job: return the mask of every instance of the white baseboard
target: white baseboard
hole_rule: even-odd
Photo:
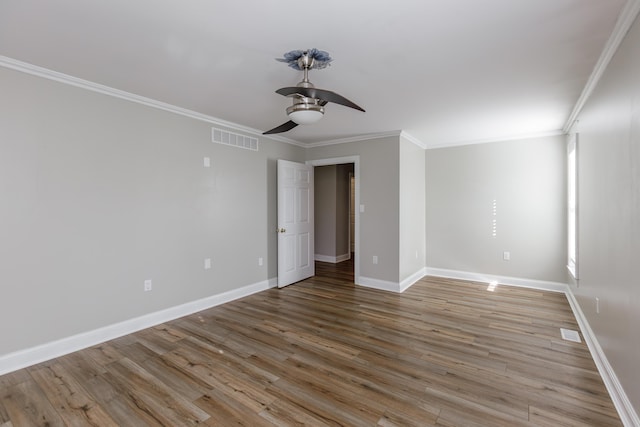
[[[156,312],[115,324],[34,347],[0,356],[0,375],[1,375],[77,351],[153,326],[278,286],[276,277],[268,280]],[[542,281],[426,267],[400,282],[385,281],[361,276],[358,285],[392,292],[401,293],[426,275],[490,283],[494,281],[505,284],[565,293],[599,372],[623,423],[627,427],[640,426],[640,420],[608,360],[569,286],[563,283]]]
[[[351,254],[350,252],[346,254],[339,255],[336,257],[336,261],[337,263],[345,261],[351,259]]]
[[[318,254],[315,254],[314,259],[317,261],[331,263],[337,263],[345,261],[350,259],[352,254],[349,253],[336,256],[330,256]]]
[[[80,350],[147,328],[228,302],[277,286],[277,278],[267,280],[180,305],[100,328],[30,348],[0,356],[0,375],[1,375]]]
[[[605,354],[569,286],[564,283],[543,281],[467,272],[426,267],[426,275],[489,283],[493,281],[504,284],[565,293],[589,350],[611,398],[625,427],[640,427],[640,419],[635,411]]]
[[[438,268],[424,267],[401,282],[382,281],[382,280],[365,277],[360,277],[360,285],[367,287],[400,293],[403,292],[423,277],[427,275],[441,277],[489,283],[494,281],[502,284],[543,290],[563,293],[568,291],[568,285],[564,283],[537,280],[485,274],[444,269]]]
[[[426,275],[473,281],[490,283],[495,282],[507,285],[517,286],[563,293],[568,291],[568,285],[564,283],[511,277],[461,271],[427,267],[426,270]]]
[[[385,281],[377,279],[361,276],[358,285],[371,288],[393,292],[397,293],[401,293],[403,292],[423,277],[425,276],[425,269],[421,267],[421,269],[400,282]]]
[[[634,409],[616,375],[596,337],[570,288],[568,288],[566,295],[594,361],[622,421],[624,426],[629,427],[636,427],[640,426],[640,418]]]
[[[416,272],[408,277],[401,281],[399,285],[399,292],[403,292],[425,276],[426,274],[426,268],[422,268]]]
[[[397,282],[386,281],[367,277],[360,276],[360,281],[356,284],[358,285],[375,289],[383,290],[393,292],[400,293],[400,284]]]

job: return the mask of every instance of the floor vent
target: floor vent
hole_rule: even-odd
[[[258,151],[258,139],[235,133],[215,128],[212,128],[212,142],[218,143],[235,147]]]
[[[563,339],[569,341],[580,343],[581,341],[580,335],[578,331],[561,328],[560,330]]]

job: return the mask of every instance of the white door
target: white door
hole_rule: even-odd
[[[314,183],[313,166],[278,159],[277,183],[278,189],[277,193],[278,203],[277,215],[278,219],[278,287],[283,287],[315,275],[314,254]]]

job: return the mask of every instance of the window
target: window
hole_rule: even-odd
[[[578,226],[577,205],[578,189],[577,180],[578,176],[577,173],[578,169],[577,160],[577,148],[578,134],[572,134],[569,138],[567,149],[567,182],[568,186],[567,191],[567,212],[568,216],[567,223],[567,236],[568,242],[567,267],[574,279],[578,280]]]

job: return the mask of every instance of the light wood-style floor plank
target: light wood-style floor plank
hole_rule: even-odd
[[[51,403],[44,395],[44,393],[34,381],[27,381],[12,386],[7,389],[3,389],[1,398],[11,423],[15,426],[36,426],[57,427],[66,425],[61,417],[54,408]]]
[[[401,295],[353,285],[353,264],[348,261],[338,264],[316,263],[317,276],[282,289],[272,289],[0,377],[0,427],[97,425],[232,426],[616,426],[622,425],[585,344],[562,341],[559,328],[579,329],[564,294],[499,285],[491,291],[484,283],[425,277]]]
[[[118,425],[84,389],[79,382],[66,368],[59,363],[55,363],[41,368],[32,370],[31,375],[66,424],[70,426],[116,426]]]

